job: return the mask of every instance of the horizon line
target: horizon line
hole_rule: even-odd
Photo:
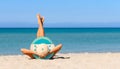
[[[49,28],[53,29],[51,28],[55,29],[53,28],[59,28],[57,29],[62,28],[120,28],[120,27],[43,27],[45,28]],[[25,29],[29,28],[28,29],[30,28],[33,29],[31,28],[35,29],[33,28],[37,29],[38,27],[0,27],[0,29],[6,29],[4,28],[8,29],[6,28],[10,29],[8,28],[13,29],[19,28],[18,29],[20,28],[21,30],[23,28],[23,29],[27,28]]]

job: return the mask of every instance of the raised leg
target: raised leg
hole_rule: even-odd
[[[43,25],[44,19],[44,17],[41,17],[40,14],[37,14],[38,22],[39,26],[37,34],[37,38],[40,37],[44,37],[45,36],[44,31]]]

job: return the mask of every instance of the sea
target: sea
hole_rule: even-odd
[[[63,46],[61,50],[60,49],[60,53],[98,53],[115,52],[120,52],[120,28],[45,28],[45,36],[51,39],[55,45],[60,44],[60,43],[64,45]],[[22,48],[24,48],[29,49],[31,44],[32,43],[34,39],[36,39],[37,28],[0,28],[0,55],[18,55],[22,54],[20,50]]]

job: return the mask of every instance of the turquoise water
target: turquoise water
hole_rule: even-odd
[[[46,28],[45,30],[46,36],[50,38],[53,42],[56,45],[60,43],[64,44],[63,45],[63,47],[61,51],[59,52],[64,53],[74,53],[91,52],[120,52],[120,28]],[[23,54],[20,51],[21,48],[25,48],[29,49],[29,47],[32,42],[36,37],[37,28],[12,28],[14,29],[6,28],[1,28],[0,31],[0,55],[6,55],[11,54],[9,55],[16,54]]]

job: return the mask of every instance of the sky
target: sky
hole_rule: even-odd
[[[0,28],[9,27],[37,27],[38,25],[37,21],[36,14],[40,13],[41,15],[45,17],[45,19],[44,26],[47,27],[120,27],[120,0],[1,0],[0,3]]]

